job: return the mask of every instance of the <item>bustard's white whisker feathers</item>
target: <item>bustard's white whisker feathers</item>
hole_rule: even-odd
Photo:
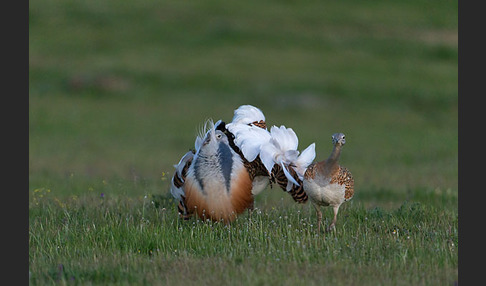
[[[197,136],[203,138],[205,137],[210,130],[214,128],[214,123],[213,119],[209,118],[205,120],[203,124],[199,126],[198,132]]]
[[[213,134],[211,135],[214,135],[215,127],[216,126],[221,123],[221,120],[218,120],[215,124],[213,120],[214,119],[209,118],[207,119],[206,119],[202,125],[201,124],[197,130],[197,133],[195,143],[195,148],[196,152],[200,149],[204,139],[208,134],[208,133],[212,132]]]

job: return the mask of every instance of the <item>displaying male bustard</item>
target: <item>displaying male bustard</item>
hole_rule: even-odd
[[[298,140],[293,130],[284,126],[279,127],[273,126],[269,132],[266,126],[265,118],[260,109],[250,105],[243,105],[235,110],[232,122],[227,125],[221,120],[213,124],[210,120],[203,134],[198,135],[195,142],[195,150],[187,152],[175,166],[176,170],[171,181],[171,193],[178,201],[178,210],[182,218],[187,219],[194,214],[203,219],[209,219],[215,221],[231,222],[246,209],[252,209],[254,197],[266,188],[270,182],[274,182],[291,195],[295,201],[302,203],[307,202],[307,196],[303,189],[303,178],[306,168],[315,159],[315,144],[313,143],[301,153],[297,150]]]
[[[319,206],[332,206],[334,215],[332,222],[327,229],[328,231],[334,228],[336,223],[338,211],[341,204],[351,199],[354,194],[354,180],[351,173],[347,168],[340,166],[338,161],[341,153],[341,150],[346,141],[344,133],[337,133],[332,135],[332,142],[334,146],[330,155],[326,160],[311,164],[307,168],[305,172],[303,183],[305,191],[316,209],[318,220],[318,232],[320,232],[320,228],[322,221],[322,213]]]

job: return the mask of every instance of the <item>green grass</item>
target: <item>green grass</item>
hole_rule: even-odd
[[[304,3],[287,1],[139,1],[129,4],[111,0],[74,2],[46,0],[29,2],[29,271],[31,284],[156,284],[335,285],[452,285],[458,278],[458,143],[457,0],[435,3],[428,1],[308,1]],[[336,132],[346,133],[347,142],[340,160],[355,176],[356,196],[341,208],[336,231],[325,236],[315,233],[315,212],[310,204],[296,205],[281,189],[269,189],[256,198],[257,212],[242,215],[230,226],[193,220],[180,222],[168,188],[174,165],[193,144],[197,130],[207,118],[231,121],[233,110],[243,103],[261,107],[268,125],[287,125],[299,135],[299,150],[316,141],[317,161],[327,157],[331,149],[330,136]],[[326,224],[333,211],[325,209]]]
[[[30,258],[31,284],[57,281],[102,284],[156,284],[215,283],[223,286],[231,283],[277,285],[319,285],[323,283],[388,285],[433,284],[449,285],[457,280],[458,220],[456,205],[457,193],[438,190],[414,190],[409,193],[410,199],[390,208],[379,206],[386,199],[379,195],[369,198],[358,196],[341,209],[336,231],[325,235],[316,233],[316,215],[311,205],[297,205],[288,200],[277,199],[283,191],[272,189],[257,199],[257,210],[250,215],[245,214],[231,225],[194,220],[186,221],[178,220],[172,199],[158,194],[130,197],[112,195],[110,185],[106,184],[96,192],[63,200],[54,199],[48,190],[33,190],[30,223]],[[330,223],[331,209],[325,209],[326,223]],[[99,191],[104,192],[101,198]]]

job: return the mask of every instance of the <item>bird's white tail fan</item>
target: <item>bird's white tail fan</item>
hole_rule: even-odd
[[[286,188],[288,192],[294,184],[299,186],[299,184],[293,177],[288,170],[289,166],[295,161],[297,160],[299,153],[297,150],[298,142],[298,138],[293,130],[282,125],[281,127],[272,126],[271,131],[270,129],[271,139],[261,147],[260,157],[266,169],[267,169],[270,173],[275,163],[281,166],[289,182]]]
[[[298,143],[298,139],[294,131],[290,128],[272,126],[270,133],[271,137],[269,141],[261,147],[260,157],[262,160],[262,162],[268,171],[271,172],[274,164],[282,165],[282,163],[289,164],[298,157],[298,153],[297,149]]]
[[[245,158],[250,162],[254,161],[260,152],[261,146],[267,143],[271,138],[270,134],[266,129],[260,126],[254,125],[256,123],[265,122],[265,117],[262,111],[258,108],[251,105],[243,105],[234,110],[234,116],[231,123],[227,124],[226,127],[235,137],[234,142],[237,147],[241,150]]]
[[[292,183],[298,186],[300,185],[290,173],[288,168],[294,168],[300,180],[302,180],[306,168],[315,159],[315,143],[312,144],[304,150],[299,157],[298,144],[298,137],[292,129],[284,126],[277,127],[273,126],[270,131],[271,139],[261,147],[260,157],[266,169],[267,169],[270,173],[275,163],[281,166],[285,175],[288,180],[288,184],[285,190],[289,191],[292,187]]]
[[[256,159],[260,152],[261,146],[267,143],[271,138],[270,133],[266,130],[259,127],[242,124],[228,124],[227,128],[235,137],[234,142],[237,147],[241,150],[245,158],[250,162]]]
[[[295,167],[295,169],[300,180],[303,180],[304,175],[307,168],[313,161],[314,160],[316,155],[315,150],[315,143],[312,143],[304,150],[294,163]]]
[[[258,108],[251,105],[243,105],[239,107],[234,111],[234,116],[232,120],[231,124],[242,124],[246,125],[250,124],[254,122],[263,121],[265,121],[265,117],[262,111]]]

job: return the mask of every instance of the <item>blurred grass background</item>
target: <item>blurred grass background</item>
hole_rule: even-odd
[[[115,180],[126,187],[112,190],[125,195],[138,195],[142,193],[122,182],[145,182],[156,192],[167,194],[169,180],[175,163],[193,145],[196,132],[206,118],[230,122],[235,108],[242,104],[252,104],[262,109],[269,125],[285,125],[294,129],[299,137],[299,150],[316,141],[317,161],[326,158],[331,150],[330,136],[336,132],[344,132],[348,140],[340,161],[354,173],[358,197],[371,190],[401,194],[412,188],[451,190],[457,193],[458,149],[458,40],[457,1],[303,1],[160,1],[144,0],[135,2],[38,0],[29,2],[29,189],[48,187],[58,197],[85,193],[89,186]],[[77,178],[76,184],[68,183],[73,177]]]

